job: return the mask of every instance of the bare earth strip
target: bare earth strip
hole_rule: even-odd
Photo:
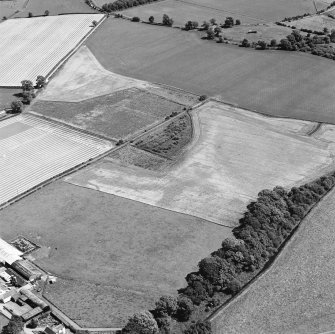
[[[164,173],[155,172],[136,167],[132,167],[110,162],[104,162],[66,178],[71,183],[139,201],[156,206],[200,217],[221,224],[234,226],[249,201],[254,198],[261,189],[270,188],[276,185],[289,186],[302,182],[307,177],[313,177],[322,173],[333,163],[331,137],[324,138],[329,131],[315,139],[304,135],[314,128],[314,123],[264,117],[214,102],[210,102],[199,108],[193,115],[195,131],[193,141],[184,159],[171,170]]]
[[[252,333],[265,334],[310,334],[321,333],[335,330],[335,284],[334,275],[335,259],[334,255],[335,217],[335,191],[333,190],[311,213],[296,233],[293,240],[285,248],[272,268],[261,278],[251,285],[249,289],[229,305],[212,320],[213,329],[215,334],[248,334]]]
[[[144,81],[134,79],[113,73],[104,69],[94,56],[86,46],[82,46],[69,60],[52,80],[45,91],[37,97],[41,100],[57,101],[78,102],[91,98],[114,92],[131,88],[144,88],[152,86]]]

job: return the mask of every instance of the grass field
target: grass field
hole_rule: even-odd
[[[227,0],[223,1],[219,0],[187,0],[184,2],[195,4],[206,7],[214,8],[218,10],[228,10],[231,12],[231,16],[243,15],[250,18],[256,18],[267,22],[271,21],[273,22],[284,18],[306,13],[315,13],[315,8],[311,0],[259,0],[250,1],[240,0]],[[316,1],[317,7],[323,8],[327,6],[321,1]]]
[[[191,4],[187,2],[175,0],[167,0],[153,3],[143,6],[134,7],[121,12],[128,16],[139,16],[142,20],[147,21],[150,16],[154,16],[156,22],[161,24],[163,14],[169,15],[174,21],[174,26],[184,26],[187,21],[197,21],[201,25],[205,20],[208,21],[213,18],[216,18],[220,22],[224,22],[225,18],[232,15],[230,11],[219,10]],[[233,17],[236,19],[240,19],[242,23],[255,23],[260,22],[260,20],[247,17],[243,15],[241,17],[237,15]]]
[[[20,99],[13,94],[18,94],[22,92],[21,89],[5,88],[0,88],[0,110],[2,110],[4,108],[9,108],[12,101],[16,100]]]
[[[98,14],[82,14],[80,15],[71,15],[18,19],[16,20],[7,20],[0,25],[0,59],[2,60],[0,66],[0,86],[16,86],[21,87],[21,80],[30,80],[35,83],[38,74],[47,77],[57,64],[73,50],[76,46],[93,28],[92,23],[93,20],[100,21],[104,15]],[[25,39],[19,37],[25,35]]]
[[[71,102],[56,102],[38,101],[32,106],[32,110],[39,113],[65,122],[83,129],[117,139],[123,138],[127,138],[161,121],[173,111],[178,112],[182,111],[183,106],[161,97],[136,88],[133,88],[115,92],[115,93],[94,98],[75,103]]]
[[[233,302],[211,322],[215,334],[244,334],[257,333],[276,334],[280,333],[293,334],[305,334],[326,333],[334,330],[335,312],[334,300],[335,296],[334,268],[335,264],[334,253],[335,217],[334,198],[334,189],[310,214],[296,233],[291,243],[285,247],[279,258],[270,270],[261,278],[252,284],[250,288]]]
[[[93,9],[85,3],[85,0],[29,0],[26,7],[23,7],[20,12],[13,17],[27,17],[30,11],[34,16],[43,15],[46,10],[48,10],[50,15],[66,14],[77,13],[96,13]]]
[[[12,0],[14,1],[9,0],[7,1],[0,1],[0,24],[3,17],[9,18],[14,15],[16,11],[22,10],[25,2],[27,1],[25,0]]]
[[[330,168],[333,162],[332,155],[334,151],[332,136],[333,126],[325,132],[319,134],[316,139],[305,134],[314,129],[315,124],[307,122],[270,118],[261,116],[214,102],[209,102],[193,112],[194,138],[183,159],[170,169],[160,173],[135,167],[126,166],[121,163],[104,162],[65,178],[70,183],[114,194],[163,208],[197,216],[217,223],[232,226],[236,225],[248,202],[254,198],[260,190],[278,185],[289,186],[303,182],[305,178],[311,178],[321,174]]]
[[[72,318],[82,325],[91,327],[120,326],[129,315],[138,310],[152,308],[156,299],[163,294],[173,294],[185,284],[184,276],[195,269],[199,260],[220,246],[221,241],[231,233],[229,229],[215,225],[197,218],[149,206],[119,197],[71,185],[62,181],[58,181],[0,211],[0,228],[2,237],[9,241],[19,234],[42,246],[50,247],[49,257],[39,257],[37,263],[60,278],[57,283],[48,287],[46,296],[55,303]]]
[[[56,74],[52,79],[44,92],[37,97],[41,100],[54,101],[79,102],[91,98],[135,87],[138,88],[145,88],[150,86],[148,83],[138,80],[118,75],[104,69],[91,52],[83,45]]]
[[[86,44],[106,69],[125,75],[152,82],[161,82],[200,94],[214,95],[243,107],[273,115],[294,117],[304,119],[335,123],[334,105],[335,71],[329,70],[333,65],[333,61],[319,57],[295,52],[271,51],[259,51],[230,46],[200,39],[197,33],[185,32],[176,29],[154,26],[117,19],[107,19],[100,28],[91,35]]]
[[[259,40],[263,40],[269,43],[272,39],[276,39],[278,43],[281,39],[285,38],[292,33],[292,29],[288,27],[279,26],[272,23],[268,23],[260,25],[251,25],[243,26],[245,25],[235,26],[228,29],[224,29],[222,32],[223,37],[225,37],[229,40],[240,42],[245,38],[250,42],[258,42]],[[248,33],[249,30],[254,30],[258,33]]]
[[[323,31],[324,28],[328,28],[329,32],[330,31],[335,28],[335,19],[333,19],[325,15],[313,15],[315,16],[311,16],[303,18],[299,20],[289,22],[288,24],[297,28],[297,29],[301,29],[301,28],[319,31]]]
[[[113,147],[111,143],[73,130],[65,127],[48,122],[27,114],[26,114],[4,120],[0,124],[0,187],[1,191],[0,196],[0,204],[4,203],[45,181],[63,172],[95,157]]]

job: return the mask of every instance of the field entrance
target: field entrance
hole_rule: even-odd
[[[0,187],[1,191],[0,198],[0,204],[4,203],[45,181],[102,153],[113,147],[110,142],[98,139],[67,128],[63,126],[53,124],[30,115],[26,114],[8,119],[0,123]]]
[[[333,164],[333,140],[329,134],[335,129],[328,129],[316,138],[308,136],[307,133],[313,130],[316,124],[308,122],[264,117],[218,103],[211,102],[204,105],[192,113],[194,128],[194,137],[188,152],[181,161],[172,168],[161,173],[133,166],[116,161],[106,161],[65,178],[70,183],[114,194],[160,207],[200,217],[219,224],[234,226],[245,209],[247,203],[255,197],[260,190],[278,185],[289,186],[303,182],[306,177],[317,177]]]

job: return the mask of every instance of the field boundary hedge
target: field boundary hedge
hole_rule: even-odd
[[[267,261],[263,267],[250,281],[246,283],[238,293],[226,301],[217,309],[204,320],[208,321],[212,321],[218,316],[233,302],[240,297],[247,293],[251,286],[268,273],[280,258],[282,254],[283,249],[291,243],[297,235],[296,231],[297,232],[305,220],[313,210],[315,208],[321,203],[321,201],[333,191],[335,187],[335,183],[331,189],[322,196],[319,201],[312,205],[301,221],[293,228],[291,232],[282,243],[279,247],[277,253],[271,258]]]

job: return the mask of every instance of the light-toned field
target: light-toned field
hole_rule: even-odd
[[[0,68],[0,86],[20,86],[22,80],[30,80],[35,82],[38,75],[42,75],[46,77],[54,68],[92,29],[92,20],[100,21],[104,15],[98,14],[81,14],[79,15],[71,15],[31,18],[8,20],[4,22],[0,25],[0,57],[1,61]]]
[[[335,291],[334,271],[335,263],[334,253],[335,217],[335,194],[334,189],[308,216],[296,233],[291,243],[286,246],[273,266],[264,276],[251,285],[249,289],[233,302],[212,321],[213,334],[248,334],[252,333],[265,334],[276,334],[280,333],[291,334],[333,333],[335,320],[335,307],[334,303]]]
[[[145,88],[151,85],[145,82],[113,73],[104,69],[87,47],[82,46],[69,60],[53,78],[45,91],[38,96],[38,100],[77,102],[103,95],[131,88]]]
[[[330,31],[335,28],[335,19],[329,17],[325,15],[313,15],[315,16],[311,16],[303,18],[302,19],[289,22],[288,24],[297,28],[297,29],[301,29],[301,28],[319,31],[323,31],[324,28],[328,28],[329,32]]]
[[[86,44],[105,68],[119,74],[125,75],[152,82],[160,82],[200,94],[214,95],[224,100],[231,102],[248,109],[255,110],[277,116],[284,116],[307,120],[327,122],[335,124],[334,104],[335,76],[335,71],[330,70],[334,64],[332,60],[296,52],[270,51],[259,51],[202,40],[197,33],[138,23],[134,23],[124,20],[109,18],[89,38]]]
[[[141,6],[134,7],[121,12],[128,16],[137,16],[144,21],[148,21],[149,16],[154,16],[156,22],[161,24],[163,14],[169,15],[174,21],[174,26],[184,26],[187,21],[197,21],[201,25],[204,21],[208,21],[213,18],[217,19],[218,22],[224,22],[225,18],[232,15],[232,13],[228,11],[209,8],[177,0],[165,0]],[[240,19],[242,23],[255,23],[260,22],[260,20],[247,17],[243,15],[241,16],[235,15],[234,19]]]
[[[19,234],[42,246],[50,247],[49,252],[35,257],[38,264],[59,278],[55,284],[48,286],[46,296],[74,320],[84,327],[116,327],[124,325],[127,317],[139,310],[153,308],[155,300],[164,294],[175,294],[178,288],[185,286],[185,275],[195,270],[198,261],[219,247],[223,239],[231,235],[230,229],[207,222],[197,218],[157,208],[119,197],[72,185],[62,181],[58,181],[51,184],[10,206],[0,211],[0,226],[1,236],[7,240],[11,240]]]
[[[114,146],[109,142],[92,137],[56,124],[48,122],[27,114],[25,114],[2,121],[0,125],[0,187],[1,191],[0,198],[0,204],[4,203],[24,192],[43,182],[104,152]]]
[[[161,174],[143,169],[110,162],[104,162],[65,178],[67,182],[139,201],[156,206],[200,217],[220,224],[234,226],[245,209],[247,203],[254,198],[260,190],[278,185],[289,186],[302,183],[305,178],[311,178],[321,174],[333,163],[333,143],[323,136],[317,139],[307,136],[306,133],[312,130],[315,124],[309,122],[270,118],[261,116],[211,101],[192,113],[195,131],[193,141],[185,158],[171,170]]]

